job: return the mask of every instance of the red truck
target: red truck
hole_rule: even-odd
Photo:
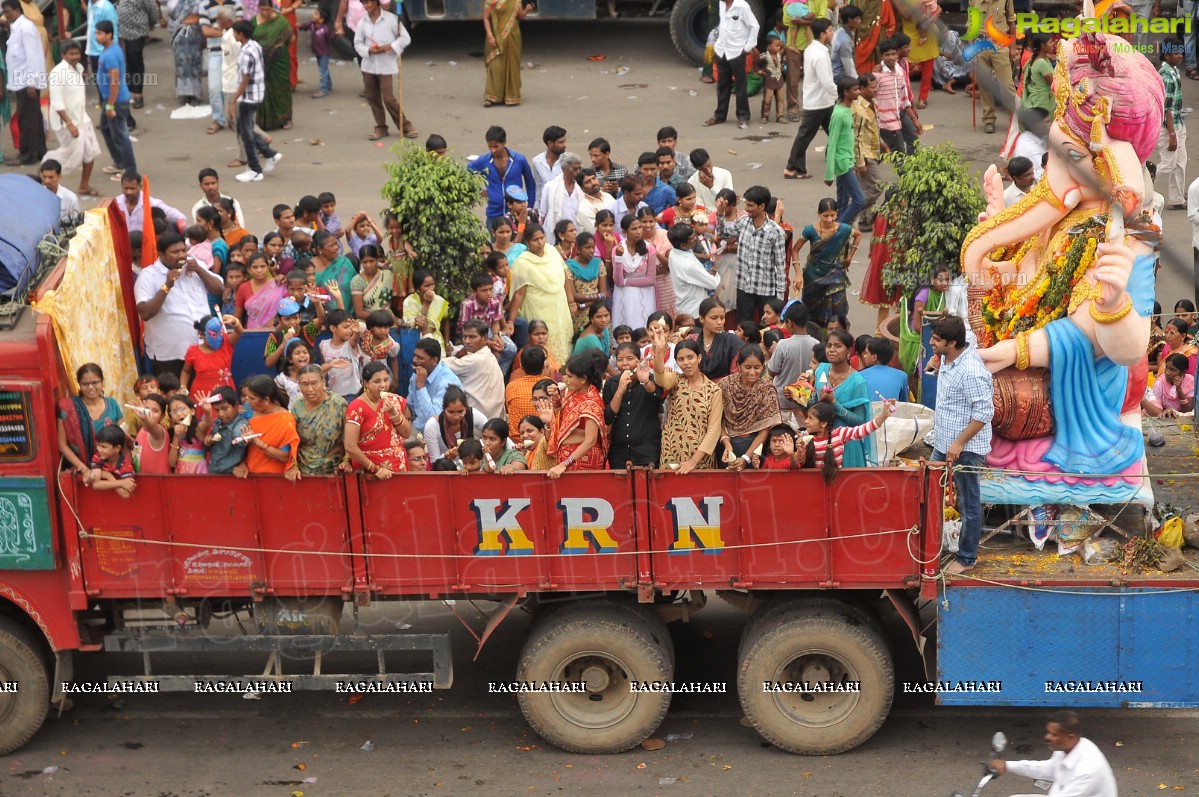
[[[535,472],[510,475],[408,474],[383,483],[360,475],[306,478],[295,484],[278,477],[142,476],[132,499],[88,489],[72,472],[59,472],[55,403],[70,391],[51,320],[29,309],[0,334],[0,755],[18,749],[36,733],[50,708],[70,699],[75,651],[141,652],[145,673],[108,679],[114,690],[330,689],[351,681],[385,689],[452,686],[449,634],[364,634],[353,627],[357,608],[384,601],[483,600],[499,603],[479,643],[516,607],[533,614],[514,680],[524,717],[547,741],[572,752],[621,752],[645,740],[663,720],[671,701],[674,653],[666,623],[698,610],[711,590],[748,612],[738,655],[737,687],[745,713],[764,738],[790,752],[820,754],[846,751],[868,739],[883,724],[897,690],[895,658],[925,652],[918,600],[930,600],[941,652],[933,685],[941,703],[1029,705],[1062,701],[1038,686],[1042,675],[1129,677],[1152,666],[1141,704],[1196,705],[1196,676],[1185,651],[1124,641],[1163,621],[1195,623],[1197,580],[1131,582],[1109,573],[1028,573],[998,565],[982,581],[938,582],[943,506],[941,471],[926,467],[845,470],[828,486],[816,471],[688,474],[641,470],[570,474],[554,482]],[[261,654],[267,662],[259,673],[156,674],[155,662],[213,651]],[[331,672],[322,658],[347,651],[376,653],[379,671],[368,676]],[[1104,654],[1075,642],[1072,629],[1037,625],[1079,617],[1120,659],[1106,669]],[[422,673],[391,672],[387,655],[420,650],[431,665]],[[915,643],[894,649],[882,626],[899,617]],[[1032,667],[1026,662],[1029,634],[1043,635],[1041,650],[1059,659]],[[66,260],[38,284],[33,299],[60,284]],[[1140,612],[1136,599],[1104,600],[1113,590],[1151,602]],[[238,615],[233,634],[212,620]],[[1097,697],[1074,700],[1081,705],[1109,705]],[[284,672],[300,658],[308,672]],[[997,609],[1009,621],[993,627]]]

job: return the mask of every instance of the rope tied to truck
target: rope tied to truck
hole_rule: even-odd
[[[80,522],[79,536],[81,540],[111,541],[126,544],[136,543],[170,548],[207,549],[215,548],[242,553],[276,554],[294,556],[331,556],[336,557],[357,556],[380,559],[433,559],[438,560],[453,559],[476,560],[480,557],[476,554],[427,554],[377,553],[342,550],[336,551],[322,551],[223,545],[208,543],[195,543],[164,540],[141,539],[125,536],[104,534],[87,531]],[[918,537],[921,528],[915,525],[907,528],[884,530],[853,535],[728,545],[722,546],[721,551],[768,548],[807,543],[820,543],[865,538],[874,538],[902,534]],[[631,556],[678,553],[677,549],[650,549],[625,551],[594,551],[593,556]],[[520,559],[561,558],[562,554],[556,553],[521,553]]]

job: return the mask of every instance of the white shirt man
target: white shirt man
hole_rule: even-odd
[[[555,164],[559,168],[564,161],[568,162],[565,170],[546,182],[544,190],[538,192],[539,210],[547,237],[548,243],[556,243],[554,228],[561,219],[576,220],[580,198],[583,192],[578,186],[576,180],[579,170],[579,159],[571,153],[564,153]]]
[[[715,55],[725,59],[744,58],[745,54],[756,46],[760,26],[747,0],[732,0],[732,2],[720,2],[718,36],[714,48]]]
[[[1192,245],[1195,252],[1196,263],[1199,263],[1199,178],[1198,178],[1189,185],[1188,192],[1187,211],[1189,220],[1192,225]]]
[[[1041,761],[1013,761],[1005,763],[1005,772],[1039,780],[1052,781],[1046,797],[1117,797],[1117,786],[1110,766],[1103,754],[1093,742],[1083,737],[1075,737],[1077,741],[1070,750],[1056,749],[1050,759]],[[1058,723],[1049,723],[1054,727]]]
[[[1012,153],[1012,157],[1021,156],[1029,159],[1033,165],[1034,180],[1040,180],[1043,173],[1042,159],[1048,150],[1047,140],[1026,129],[1020,133],[1015,142]]]
[[[135,284],[134,295],[144,322],[144,342],[147,356],[156,361],[178,361],[180,367],[189,347],[198,341],[194,323],[211,312],[208,302],[209,284],[224,285],[219,276],[201,267],[173,269],[178,275],[170,286],[168,278],[172,271],[163,264],[164,256],[143,269]],[[160,308],[147,319],[142,306],[157,299],[158,293],[165,293]],[[178,252],[187,252],[180,242]]]
[[[707,271],[702,265],[691,250],[683,250],[676,246],[670,253],[668,260],[671,283],[676,296],[675,309],[677,313],[698,317],[699,306],[719,284],[720,277]]]
[[[536,195],[540,201],[543,196],[544,187],[555,177],[562,173],[562,157],[565,153],[566,143],[566,131],[558,126],[551,126],[544,131],[543,140],[547,149],[530,160],[536,187]]]
[[[411,42],[411,36],[395,14],[381,9],[377,18],[372,20],[369,14],[362,15],[355,32],[355,48],[361,58],[361,69],[363,73],[381,75],[394,75],[398,73],[398,58]],[[372,53],[368,48],[372,45],[386,45],[389,51]]]
[[[144,209],[140,200],[142,195],[139,188],[132,201],[136,203],[130,206],[130,201],[124,192],[115,198],[114,202],[125,218],[127,228],[129,232],[144,230]],[[150,197],[150,208],[160,208],[164,213],[168,224],[174,227],[178,227],[180,221],[187,223],[187,218],[181,212],[155,197]]]
[[[687,181],[695,188],[697,196],[697,205],[710,211],[715,209],[716,195],[725,188],[733,189],[733,179],[730,171],[726,169],[712,165],[710,159],[708,164],[699,168]],[[705,185],[701,177],[710,174],[712,186]]]
[[[472,327],[473,321],[468,323],[463,331],[464,345],[457,348],[452,355],[442,361],[458,378],[472,405],[489,418],[506,418],[505,388],[503,374],[498,361],[480,331]]]
[[[593,175],[588,175],[580,187],[576,219],[576,225],[579,232],[595,233],[595,218],[598,212],[605,209],[616,212],[616,199],[606,192],[599,189],[598,179]],[[593,188],[594,193],[587,193],[587,187]]]
[[[804,51],[804,73],[802,87],[802,103],[805,111],[830,108],[837,103],[837,94],[829,47],[815,38]]]
[[[61,184],[61,168],[57,161],[45,161],[42,166],[40,173],[41,180],[44,187],[56,194],[60,201],[60,220],[65,222],[82,214],[78,196],[73,192]]]

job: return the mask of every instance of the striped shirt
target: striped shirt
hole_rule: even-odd
[[[903,86],[904,73],[897,63],[894,70],[887,69],[885,65],[881,65],[876,73],[878,78],[878,87],[874,102],[879,128],[889,130],[900,130],[902,125],[901,120],[902,113],[910,103]]]
[[[934,449],[945,454],[973,420],[984,424],[983,428],[966,443],[963,450],[986,456],[991,448],[991,423],[994,412],[994,394],[992,376],[983,363],[974,344],[970,346],[951,362],[944,361],[938,373],[934,433]]]
[[[844,449],[847,441],[856,440],[862,440],[877,429],[879,424],[874,418],[864,424],[852,427],[844,427],[834,428],[828,436],[818,436],[813,439],[814,452],[815,456],[814,463],[819,468],[823,463],[825,453],[831,443],[837,466],[842,466]]]
[[[1170,64],[1163,62],[1158,70],[1165,86],[1165,97],[1164,110],[1172,115],[1174,127],[1179,127],[1183,124],[1181,111],[1182,107],[1181,77],[1178,69]],[[1163,130],[1167,121],[1163,117]]]
[[[262,49],[259,43],[250,38],[243,45],[239,56],[238,67],[239,77],[249,76],[249,81],[242,97],[242,101],[251,104],[258,104],[263,101],[265,93],[265,75]]]

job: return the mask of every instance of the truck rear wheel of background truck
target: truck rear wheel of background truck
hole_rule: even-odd
[[[48,711],[50,693],[48,672],[39,654],[35,640],[27,630],[10,619],[0,616],[0,682],[19,682],[19,691],[13,693],[0,691],[0,755],[8,754],[18,749],[31,739],[41,726]]]
[[[709,31],[707,0],[676,0],[672,8],[670,20],[670,34],[677,51],[687,60],[698,66],[703,66],[705,48]],[[764,18],[763,0],[749,0],[751,9],[759,23],[761,34],[767,32],[770,26],[768,20]]]
[[[605,619],[617,615],[632,623],[651,638],[664,654],[673,673],[675,662],[674,644],[666,623],[651,606],[613,598],[596,598],[540,606],[529,628],[528,637],[542,633],[549,622],[559,622],[568,617],[572,619],[583,617]]]
[[[519,695],[520,708],[531,727],[547,741],[568,752],[591,754],[617,753],[632,748],[650,736],[663,720],[670,705],[670,693],[631,691],[630,684],[638,682],[670,682],[674,670],[661,646],[645,631],[640,621],[626,613],[609,611],[601,613],[564,611],[556,612],[528,637],[520,657],[516,677],[519,682],[586,683],[586,691],[580,693],[524,692]]]
[[[761,628],[756,640],[744,652],[738,665],[738,690],[742,708],[755,729],[773,745],[792,753],[816,755],[841,753],[862,744],[880,728],[890,710],[894,689],[894,671],[891,656],[883,638],[872,626],[858,623],[842,613],[810,612],[798,607],[793,613],[778,618],[767,628]],[[860,682],[861,692],[831,692],[802,694],[795,692],[767,691],[764,684],[791,683]]]

